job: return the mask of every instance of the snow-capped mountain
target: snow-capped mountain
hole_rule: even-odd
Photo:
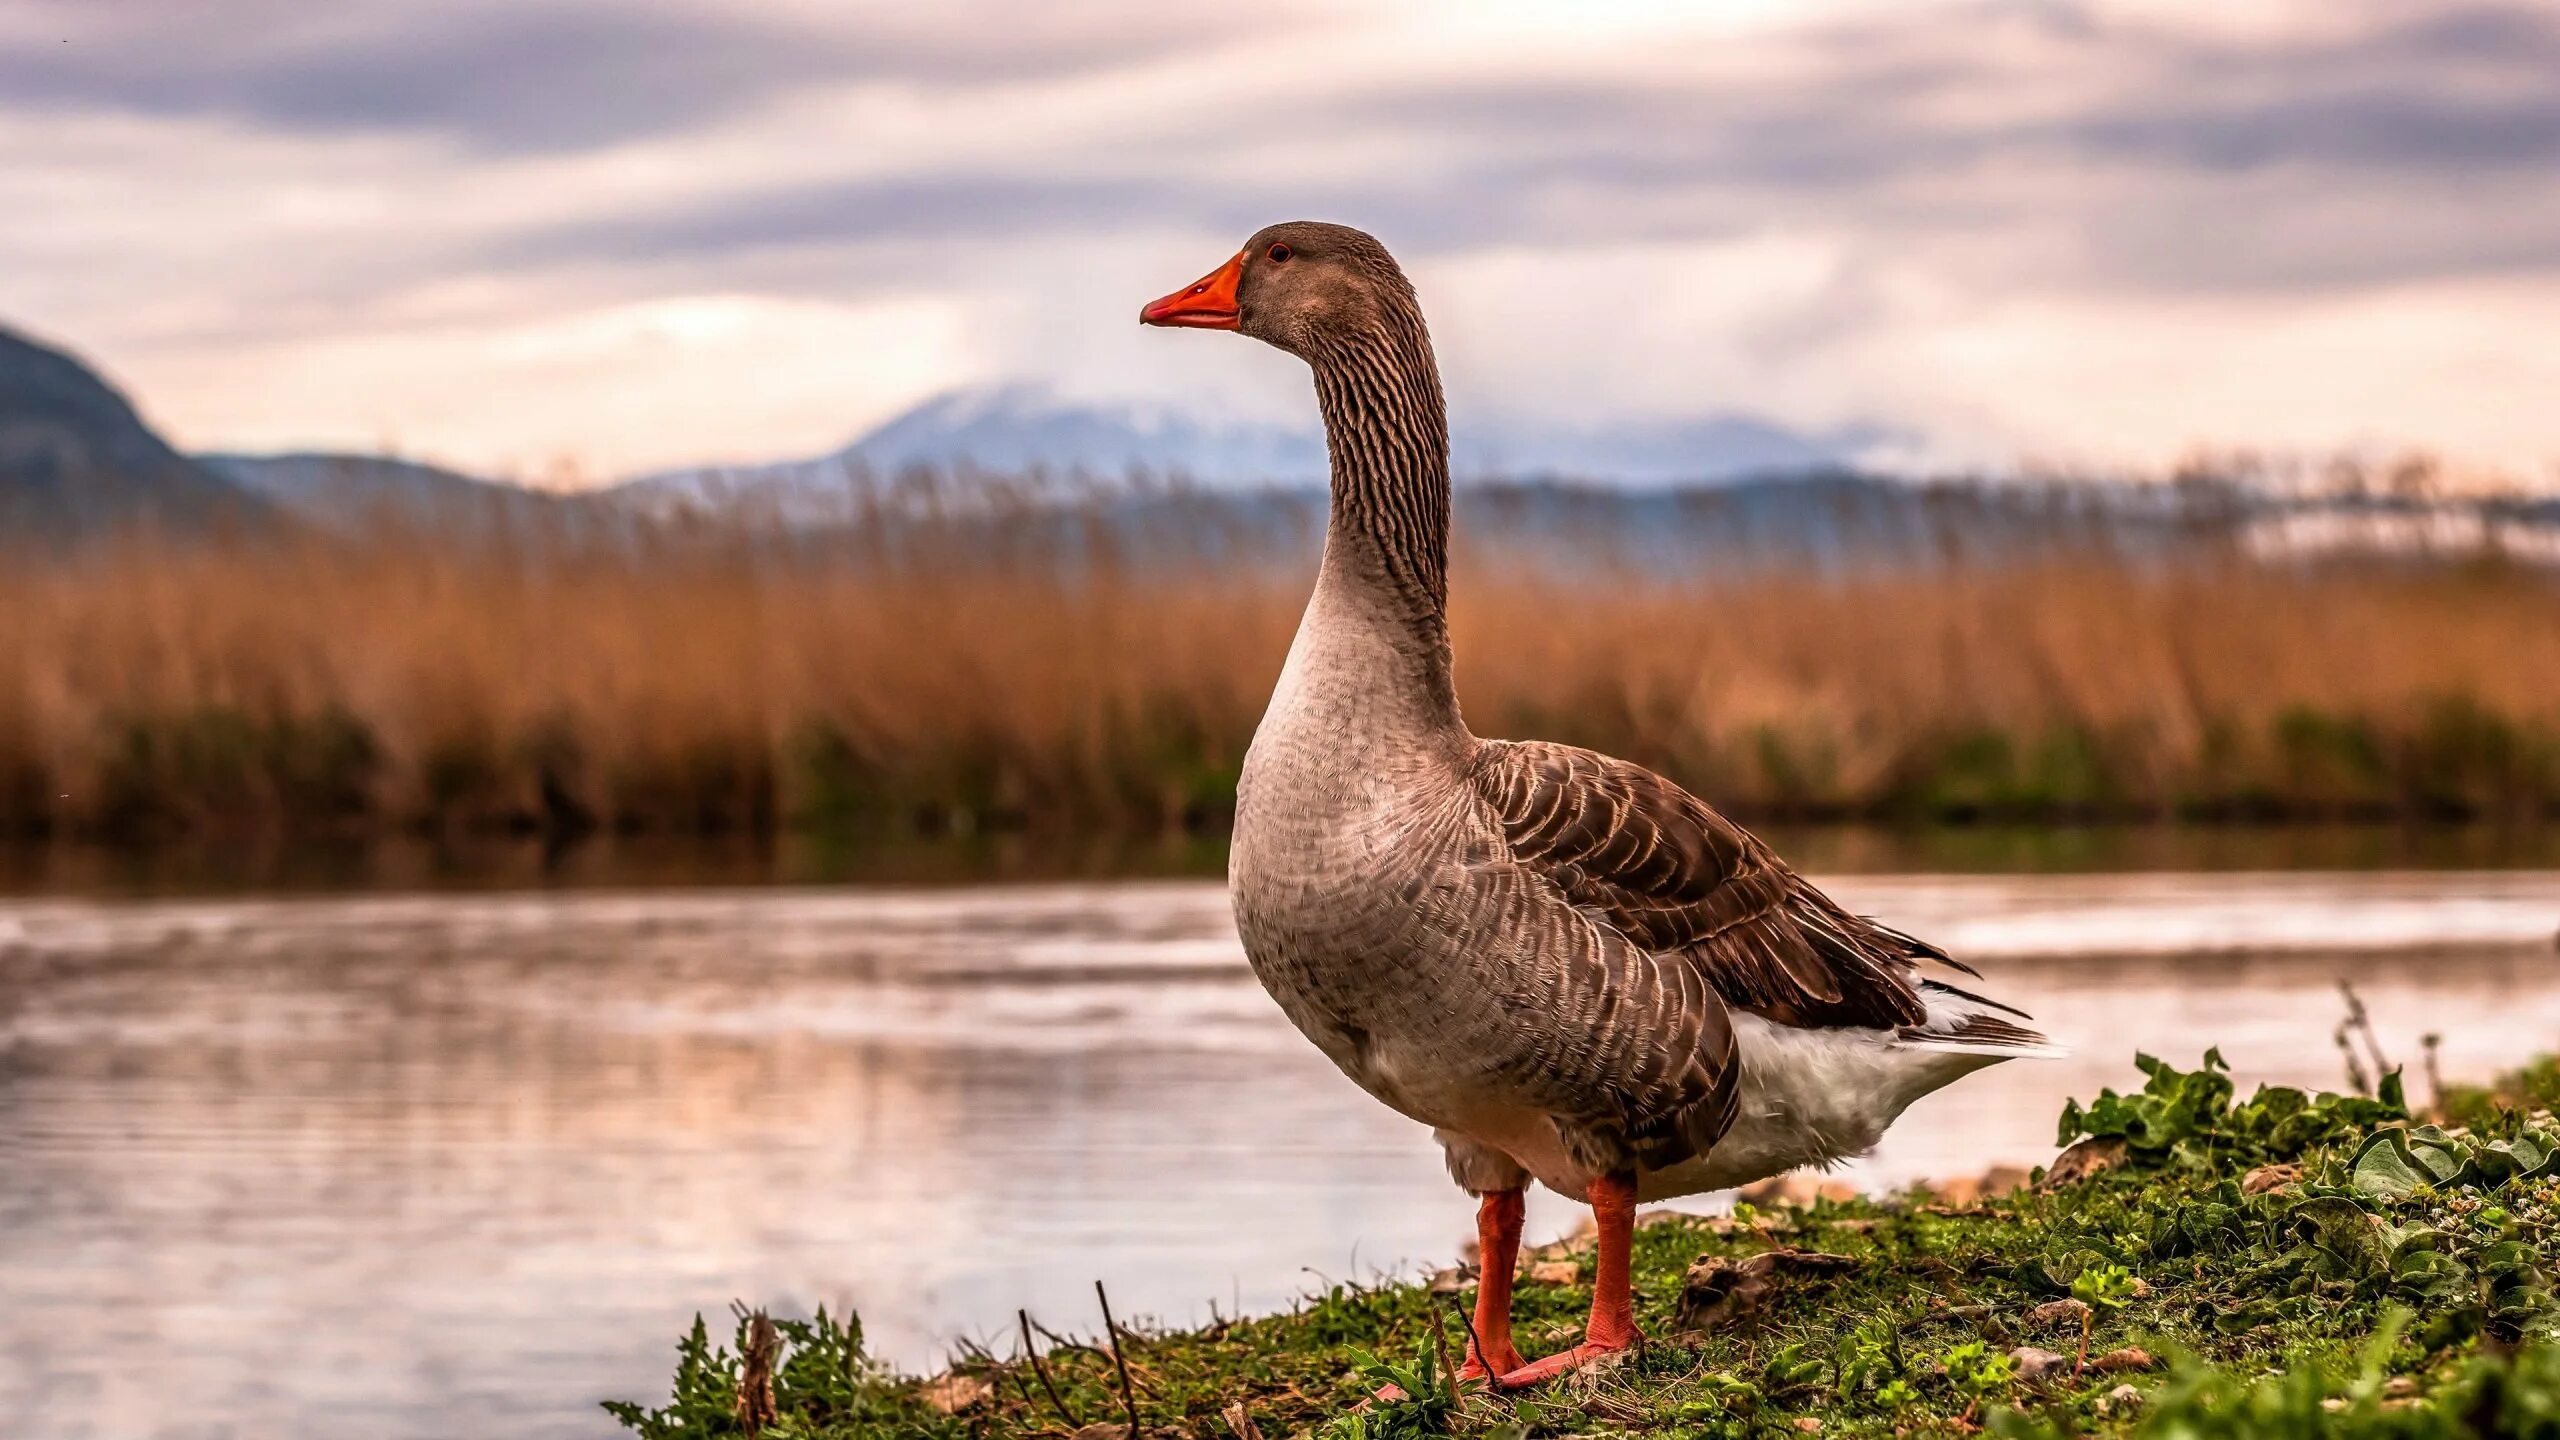
[[[622,497],[654,506],[756,504],[786,515],[838,508],[861,486],[886,482],[915,467],[1009,475],[1036,472],[1116,480],[1135,473],[1217,487],[1321,484],[1328,470],[1323,441],[1312,414],[1303,426],[1207,419],[1160,405],[1074,401],[1037,386],[1009,385],[944,393],[900,414],[839,451],[811,459],[738,466],[698,467],[641,477],[617,488]],[[1455,418],[1452,466],[1461,480],[1553,478],[1640,485],[1710,482],[1847,465],[1897,437],[1869,426],[1814,434],[1735,416],[1569,428],[1509,422],[1460,412]]]
[[[1316,483],[1327,473],[1321,434],[1268,425],[1206,423],[1155,405],[1073,403],[1037,386],[1009,385],[943,393],[901,413],[838,451],[805,459],[672,470],[625,481],[608,493],[653,510],[745,506],[783,518],[822,519],[840,515],[864,492],[920,468],[951,474],[1082,476],[1114,481],[1137,474],[1209,484]]]
[[[1320,431],[1246,422],[1208,422],[1161,405],[1134,402],[1094,403],[1067,401],[1043,387],[1017,384],[942,393],[892,419],[858,440],[846,453],[884,472],[917,465],[966,467],[994,473],[1018,473],[1041,468],[1117,476],[1136,469],[1221,482],[1314,479],[1326,474],[1326,458]]]

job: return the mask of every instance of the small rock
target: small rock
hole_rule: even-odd
[[[2133,1299],[2149,1299],[2153,1294],[2153,1288],[2141,1276],[2130,1277],[2129,1292]]]
[[[1980,1180],[1968,1177],[1959,1177],[1930,1183],[1927,1188],[1943,1208],[1959,1208],[1971,1206],[1982,1197],[1983,1191]]]
[[[1762,1207],[1785,1203],[1788,1187],[1798,1177],[1784,1174],[1770,1177],[1742,1188],[1735,1193],[1735,1202]]]
[[[1461,1293],[1472,1279],[1468,1270],[1462,1267],[1449,1267],[1435,1272],[1428,1283],[1428,1293],[1437,1296],[1446,1296]]]
[[[2096,1404],[2101,1414],[2112,1414],[2139,1407],[2144,1401],[2143,1393],[2136,1387],[2130,1384],[2119,1384],[2100,1398]]]
[[[1986,1170],[1979,1181],[1983,1194],[2004,1195],[2025,1189],[2032,1180],[2032,1173],[2028,1168],[2014,1165],[1996,1165]]]
[[[1566,1260],[1548,1260],[1530,1264],[1523,1273],[1523,1278],[1533,1284],[1567,1286],[1577,1283],[1581,1269],[1576,1263]]]
[[[2323,1400],[2321,1404],[2324,1411],[2335,1413],[2344,1411],[2349,1408],[2349,1403],[2345,1398],[2332,1397]]]
[[[2121,1137],[2088,1137],[2063,1150],[2048,1169],[2040,1188],[2049,1191],[2078,1183],[2105,1170],[2123,1165],[2127,1152],[2127,1142]]]
[[[946,1415],[958,1414],[985,1401],[993,1392],[992,1382],[984,1378],[956,1373],[947,1373],[925,1384],[921,1397],[928,1406]]]
[[[2101,1373],[2130,1373],[2152,1370],[2159,1362],[2148,1352],[2138,1347],[2124,1347],[2093,1358],[2089,1363],[2091,1368]]]
[[[1802,1433],[1811,1434],[1819,1432],[1824,1426],[1819,1418],[1811,1416],[1799,1416],[1791,1422],[1794,1429]]]
[[[2010,1194],[2026,1187],[2032,1178],[2031,1171],[2010,1164],[1991,1167],[1978,1176],[1960,1177],[1927,1183],[1925,1188],[1941,1205],[1959,1209],[1970,1207],[1987,1197]]]
[[[2073,1362],[2068,1357],[2034,1347],[2022,1346],[2010,1351],[2010,1357],[2017,1366],[2019,1378],[2028,1384],[2043,1384],[2068,1372]]]
[[[2386,1381],[2381,1393],[2387,1398],[2403,1398],[2415,1396],[2418,1392],[2418,1382],[2411,1376],[2396,1376]]]
[[[2282,1189],[2298,1182],[2301,1177],[2300,1167],[2292,1164],[2272,1164],[2251,1169],[2244,1175],[2241,1187],[2244,1195],[2256,1195]]]
[[[1860,1190],[1847,1182],[1803,1172],[1794,1172],[1768,1178],[1738,1191],[1735,1198],[1739,1202],[1765,1208],[1784,1206],[1806,1206],[1818,1200],[1842,1202],[1858,1198]]]
[[[2049,1327],[2067,1326],[2077,1329],[2091,1313],[2091,1306],[2075,1298],[2061,1298],[2037,1305],[2028,1312],[2027,1318],[2031,1324]]]

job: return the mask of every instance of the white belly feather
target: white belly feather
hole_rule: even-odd
[[[1795,1168],[1832,1166],[1870,1152],[1886,1130],[1914,1101],[1972,1072],[2009,1058],[2047,1058],[2067,1052],[2050,1044],[2016,1045],[1933,1037],[1961,1030],[1965,1021],[1984,1012],[1982,1004],[1932,985],[1922,986],[1928,1017],[1922,1036],[1908,1038],[1889,1031],[1850,1028],[1803,1029],[1780,1025],[1745,1011],[1732,1016],[1741,1071],[1736,1117],[1730,1130],[1707,1154],[1682,1165],[1639,1176],[1639,1198],[1654,1199],[1739,1187]]]
[[[1801,1167],[1826,1168],[1871,1151],[1887,1129],[1915,1100],[2001,1058],[1987,1053],[1948,1053],[1907,1042],[1886,1031],[1859,1029],[1807,1030],[1778,1025],[1750,1013],[1732,1016],[1741,1074],[1735,1121],[1729,1131],[1705,1156],[1672,1168],[1639,1176],[1639,1198],[1656,1199],[1733,1188]]]
[[[1867,1154],[1912,1102],[1974,1071],[2010,1058],[2055,1056],[2066,1052],[2053,1044],[1986,1042],[1957,1037],[1966,1020],[1985,1012],[1981,1003],[1934,986],[1921,987],[1929,1018],[1919,1036],[1856,1028],[1807,1029],[1781,1025],[1745,1011],[1732,1014],[1740,1076],[1734,1124],[1708,1153],[1676,1166],[1638,1174],[1638,1199],[1655,1200],[1743,1186],[1793,1169],[1830,1166]],[[1594,1176],[1579,1172],[1556,1142],[1552,1128],[1525,1113],[1472,1116],[1478,1123],[1451,1127],[1482,1145],[1508,1154],[1542,1183],[1562,1193],[1579,1196]]]

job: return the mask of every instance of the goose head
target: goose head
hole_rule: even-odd
[[[1270,226],[1256,233],[1236,255],[1206,276],[1141,308],[1140,323],[1168,327],[1234,330],[1308,359],[1325,348],[1327,340],[1372,332],[1417,313],[1412,287],[1383,245],[1366,233],[1344,225],[1296,220]]]

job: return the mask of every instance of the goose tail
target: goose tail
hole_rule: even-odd
[[[2057,1059],[2070,1055],[2070,1048],[2019,1022],[2030,1019],[2023,1011],[1930,979],[1919,986],[1928,1017],[1919,1025],[1903,1027],[1896,1037],[1901,1048],[1936,1053],[1978,1056],[1988,1059],[2038,1058]]]

